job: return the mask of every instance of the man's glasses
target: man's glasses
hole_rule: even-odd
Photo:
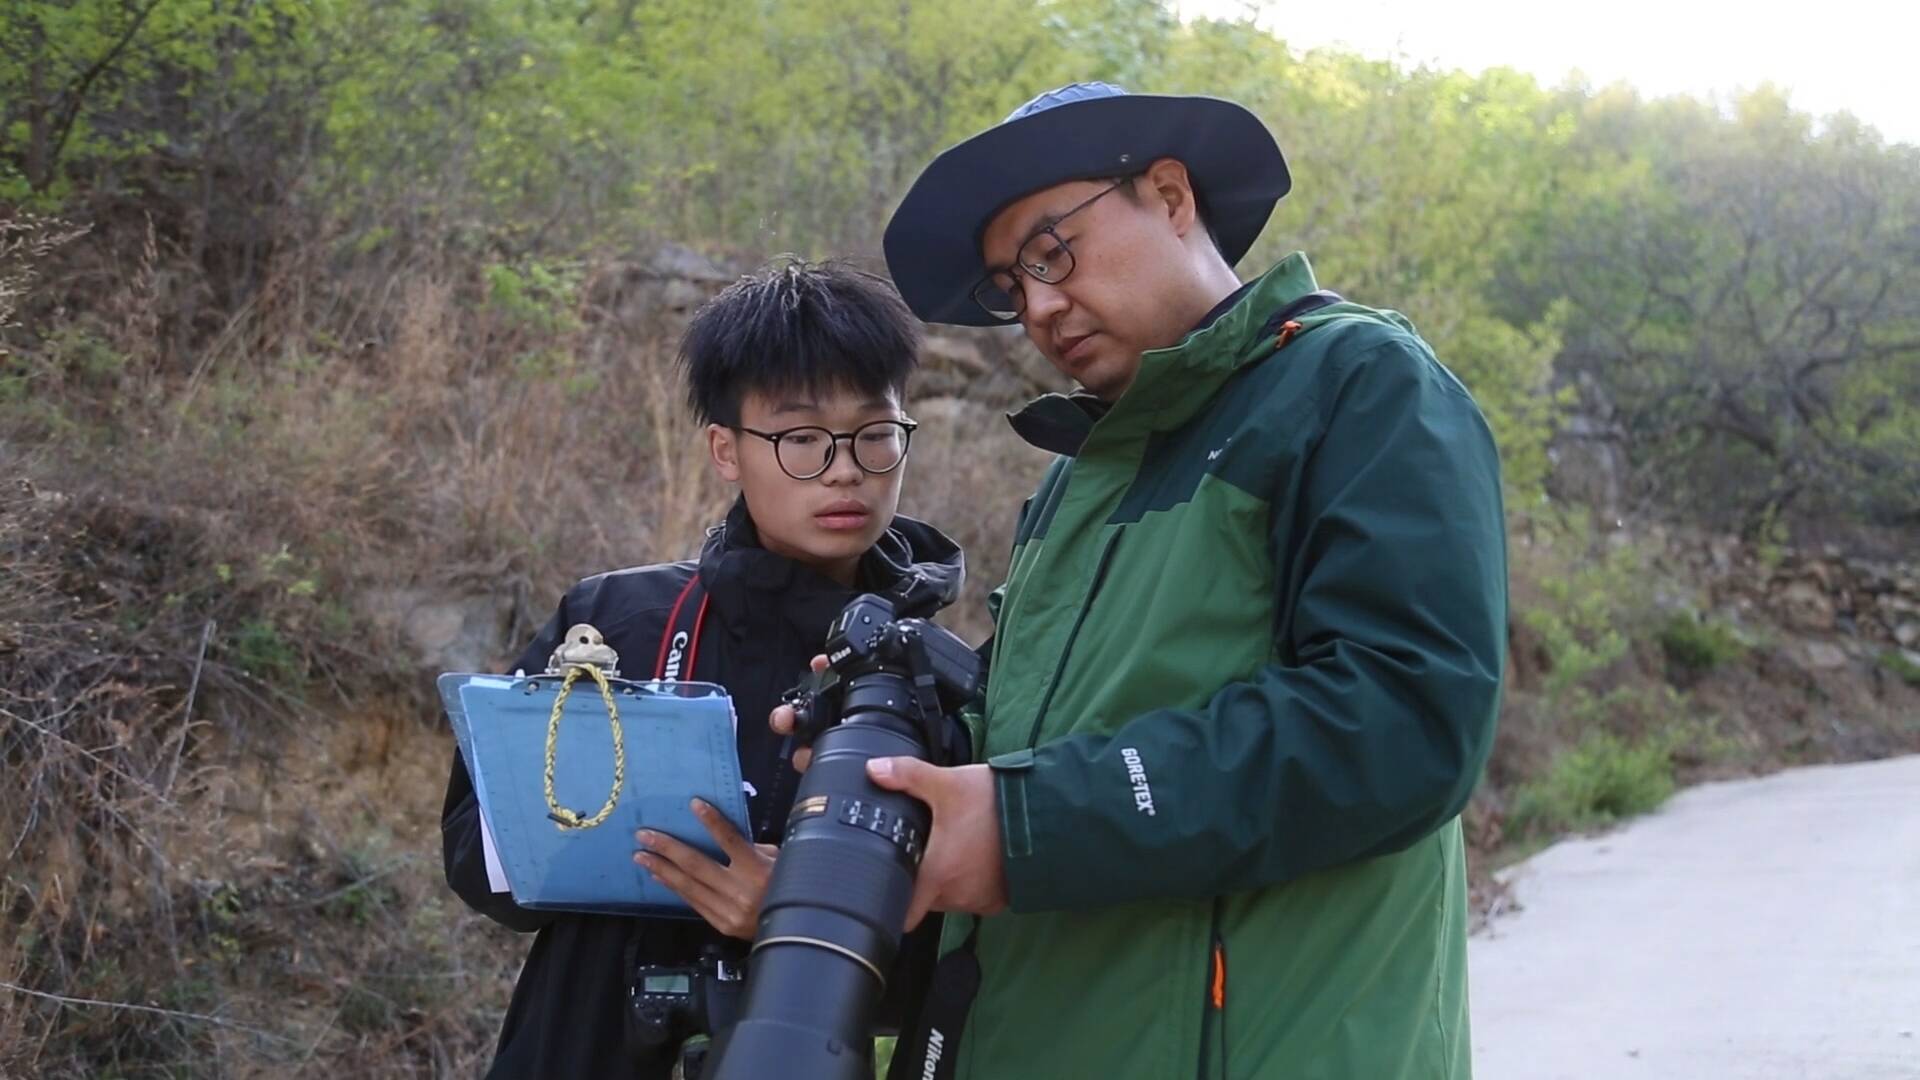
[[[1023,276],[1048,284],[1059,284],[1071,275],[1075,267],[1075,260],[1067,241],[1056,232],[1058,226],[1105,195],[1131,182],[1134,176],[1121,179],[1070,209],[1030,236],[1022,243],[1011,265],[992,270],[972,289],[972,299],[993,318],[1002,322],[1016,322],[1024,311],[1025,297],[1019,278]]]
[[[797,481],[818,478],[832,466],[840,440],[848,441],[855,464],[866,474],[881,475],[896,470],[905,459],[917,423],[910,420],[880,420],[861,425],[851,432],[837,433],[819,426],[801,426],[774,432],[766,432],[744,427],[735,427],[741,432],[769,441],[773,445],[777,462],[785,473]]]

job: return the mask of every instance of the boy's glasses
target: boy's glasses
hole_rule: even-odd
[[[855,463],[865,473],[876,475],[886,474],[898,468],[905,458],[917,423],[910,420],[880,420],[861,425],[851,432],[835,433],[824,427],[802,426],[769,433],[737,425],[736,430],[773,443],[777,462],[785,473],[797,481],[818,478],[832,466],[839,441],[847,440]]]

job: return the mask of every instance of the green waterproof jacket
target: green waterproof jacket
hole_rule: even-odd
[[[1469,1076],[1462,810],[1492,741],[1505,653],[1506,553],[1497,452],[1481,411],[1402,316],[1341,301],[1279,326],[1272,317],[1316,288],[1305,256],[1294,254],[1252,285],[1226,312],[1175,347],[1146,353],[1136,382],[1108,412],[1082,398],[1043,397],[1015,419],[1023,434],[1061,454],[1021,514],[1008,581],[998,594],[990,679],[975,739],[996,775],[1011,912],[976,923],[982,982],[959,1047],[958,1075],[978,1080],[1207,1077],[1370,1080]],[[954,948],[976,921],[951,919],[944,946]]]

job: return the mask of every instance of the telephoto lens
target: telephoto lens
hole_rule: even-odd
[[[833,725],[813,739],[814,755],[798,791],[762,908],[738,1024],[719,1035],[709,1062],[712,1080],[854,1080],[871,1076],[872,1024],[900,943],[917,868],[929,833],[930,811],[919,800],[874,786],[865,767],[873,757],[912,757],[940,762],[946,713],[972,697],[978,681],[978,659],[962,640],[919,619],[894,621],[890,602],[868,594],[848,605],[829,632],[827,652],[836,683],[800,705],[804,729]]]

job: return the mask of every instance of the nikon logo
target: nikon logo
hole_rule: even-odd
[[[928,1040],[926,1057],[923,1064],[921,1075],[921,1080],[932,1080],[936,1075],[938,1065],[943,1055],[944,1035],[937,1029],[930,1029]]]
[[[1128,778],[1131,783],[1136,810],[1151,816],[1155,816],[1155,809],[1151,792],[1141,758],[1136,748],[1126,747],[1121,749],[1121,755],[1127,769]]]
[[[687,632],[681,631],[674,634],[670,644],[670,649],[663,675],[664,680],[672,681],[680,678],[681,666],[689,639]]]

